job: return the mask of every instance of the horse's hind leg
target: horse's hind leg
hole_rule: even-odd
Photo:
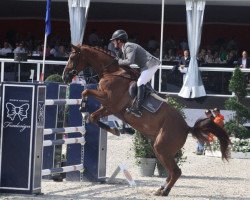
[[[171,156],[163,158],[162,159],[161,155],[159,160],[162,160],[163,166],[167,169],[169,174],[168,175],[167,180],[166,178],[166,183],[162,186],[156,191],[155,195],[162,196],[168,196],[169,193],[171,189],[174,185],[175,183],[181,175],[181,170],[177,165],[175,161],[174,156]]]
[[[167,158],[165,161],[167,165],[168,167],[169,165],[169,173],[171,174],[170,177],[169,182],[167,182],[167,186],[163,189],[161,195],[163,196],[167,196],[177,180],[178,180],[182,173],[180,168],[178,166],[175,161],[174,156]]]
[[[173,136],[167,134],[162,130],[158,135],[155,141],[154,145],[154,149],[158,158],[164,167],[168,170],[169,174],[169,175],[164,186],[162,186],[158,191],[157,189],[156,195],[167,196],[174,185],[175,183],[181,175],[181,171],[179,167],[177,165],[175,159],[175,155],[178,150],[184,145],[185,141],[183,136],[183,140],[179,138],[179,142],[177,135],[173,134]]]

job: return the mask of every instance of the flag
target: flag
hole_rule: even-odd
[[[46,24],[45,27],[45,33],[47,37],[51,32],[51,27],[50,12],[51,4],[51,0],[47,0],[46,12],[45,23]]]

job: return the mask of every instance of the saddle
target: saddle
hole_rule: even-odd
[[[159,94],[152,88],[150,83],[147,83],[145,88],[145,97],[143,102],[142,107],[149,111],[149,112],[154,113],[159,110],[163,102],[163,101],[160,100],[155,98],[155,97],[150,94],[154,94],[153,93],[157,95]],[[137,95],[137,87],[136,82],[132,82],[129,88],[129,93],[132,99],[135,99]]]

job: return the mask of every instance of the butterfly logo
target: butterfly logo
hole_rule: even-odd
[[[11,103],[7,103],[6,105],[7,111],[7,117],[11,119],[13,121],[17,115],[22,122],[25,118],[27,118],[27,112],[29,108],[30,107],[28,103],[26,103],[22,105],[19,107],[17,107]]]

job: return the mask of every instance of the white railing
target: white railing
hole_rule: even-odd
[[[212,72],[225,72],[232,73],[235,69],[234,67],[230,68],[226,67],[216,67],[212,66],[214,67],[199,67],[200,72],[201,71]],[[214,96],[223,97],[230,97],[235,95],[233,94],[229,95],[217,94],[207,94],[207,96],[212,96],[216,97]],[[162,65],[160,71],[161,69],[164,70],[170,70],[175,66],[166,65]],[[161,87],[159,87],[159,91],[160,93],[171,94],[176,94],[178,93],[170,92],[165,92],[161,91]],[[240,70],[244,73],[250,73],[250,69],[249,68],[247,69],[242,69]],[[250,98],[249,94],[247,97],[248,98]],[[161,82],[161,78],[159,81],[160,81],[159,83]],[[160,83],[159,85],[161,85]]]
[[[23,61],[19,62],[20,61],[14,61],[14,59],[0,58],[1,66],[1,79],[0,81],[2,82],[4,81],[5,63],[9,63],[24,64],[36,64],[37,69],[37,73],[36,76],[38,82],[40,77],[41,71],[41,67],[43,63],[43,61],[41,60],[36,60],[28,59],[27,61]],[[45,65],[61,65],[65,66],[67,63],[67,61],[59,61],[45,60]],[[20,71],[21,66],[19,64],[18,67],[18,75],[20,79]],[[45,70],[46,72],[46,68],[45,66]]]
[[[235,68],[231,68],[225,67],[227,68],[221,67],[199,67],[200,71],[213,72],[227,72],[231,73],[233,72]],[[29,59],[26,61],[21,61],[20,63],[32,64],[36,64],[37,69],[36,71],[37,75],[36,76],[38,82],[39,80],[41,71],[41,67],[43,63],[43,61],[41,60],[35,60]],[[1,66],[1,79],[0,81],[2,82],[4,81],[5,63],[14,63],[19,64],[19,62],[18,61],[14,61],[14,59],[0,58]],[[46,65],[61,65],[64,67],[67,63],[67,61],[61,61],[45,60],[45,72],[46,70]],[[160,68],[160,70],[170,70],[175,66],[169,65],[162,65]],[[233,95],[231,95],[213,94],[209,94],[206,96],[222,96],[229,97]],[[176,94],[178,93],[171,92],[167,92],[161,91],[161,84],[159,84],[159,92],[162,93],[172,94]],[[244,73],[250,73],[250,69],[242,69],[240,70]],[[20,77],[20,69],[18,69],[18,73]],[[159,83],[161,83],[161,77],[159,80]],[[18,67],[20,68],[20,64]]]

